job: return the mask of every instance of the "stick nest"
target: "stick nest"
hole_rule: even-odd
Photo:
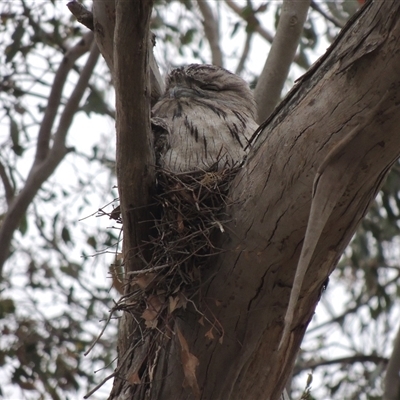
[[[157,188],[156,203],[157,214],[154,218],[154,227],[153,234],[136,255],[144,259],[144,253],[151,256],[143,270],[128,271],[129,283],[134,290],[130,294],[123,296],[117,307],[144,319],[146,328],[156,328],[165,331],[162,326],[166,327],[168,318],[175,310],[186,307],[188,301],[193,305],[196,311],[204,317],[200,303],[200,297],[202,281],[202,272],[212,256],[221,251],[216,244],[218,233],[222,233],[229,216],[224,212],[229,203],[228,192],[230,183],[240,167],[231,167],[216,171],[197,171],[177,174],[160,168],[157,173]],[[111,217],[118,220],[118,213],[112,212]]]
[[[217,245],[219,234],[225,231],[225,225],[229,218],[225,211],[227,206],[232,203],[228,195],[229,185],[242,165],[228,166],[218,169],[217,164],[215,168],[208,171],[197,171],[177,174],[160,168],[157,171],[157,193],[155,197],[155,213],[153,221],[153,229],[148,241],[144,243],[136,250],[134,255],[142,260],[145,266],[142,270],[128,271],[122,283],[115,272],[119,260],[112,268],[114,286],[129,285],[129,288],[112,309],[105,326],[99,336],[86,353],[87,355],[102,335],[113,315],[117,310],[129,313],[137,323],[130,335],[131,340],[129,348],[120,360],[116,370],[111,376],[115,376],[122,371],[127,360],[133,356],[128,379],[131,384],[137,385],[140,390],[150,390],[157,364],[159,355],[165,341],[172,338],[171,332],[176,334],[181,348],[181,358],[184,375],[196,398],[201,397],[195,371],[199,361],[190,351],[186,340],[175,321],[175,316],[179,309],[185,309],[188,303],[200,317],[199,321],[202,325],[209,324],[205,336],[211,340],[217,335],[221,344],[225,333],[222,326],[211,311],[202,303],[201,294],[203,271],[212,265],[212,257],[221,252]],[[110,214],[102,209],[98,210],[98,216],[106,215],[122,224],[120,209],[118,205]],[[107,381],[108,377],[85,397],[87,397]]]

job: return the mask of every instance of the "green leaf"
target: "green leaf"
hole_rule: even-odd
[[[16,155],[21,156],[24,150],[22,146],[19,143],[19,128],[15,120],[9,115],[10,123],[10,136],[13,144],[12,149]]]
[[[90,236],[89,238],[88,236],[87,242],[92,248],[96,249],[97,247],[97,242],[94,236]]]
[[[23,36],[25,32],[25,29],[22,21],[20,21],[17,26],[11,38],[13,40],[11,44],[7,46],[5,50],[6,58],[6,63],[12,61],[15,56],[20,49],[21,45],[21,41]]]
[[[183,35],[181,35],[181,43],[182,45],[186,45],[190,44],[193,40],[194,36],[196,32],[196,30],[194,29],[190,29]]]
[[[236,22],[233,27],[233,28],[232,32],[230,36],[232,38],[237,32],[241,24],[239,23],[241,22]]]
[[[71,238],[70,233],[68,228],[64,226],[62,230],[61,236],[64,242],[67,244],[71,242]]]
[[[103,95],[100,91],[92,90],[87,98],[87,99],[82,109],[89,117],[92,112],[97,114],[104,115],[108,112],[107,108],[105,104]]]
[[[15,312],[15,305],[13,300],[11,299],[1,299],[0,302],[0,319],[4,318],[6,314],[11,314]]]
[[[21,233],[23,237],[25,235],[27,231],[28,225],[27,219],[25,214],[24,214],[19,225],[18,229]]]
[[[71,264],[65,265],[60,267],[60,270],[67,275],[68,275],[74,278],[78,278],[79,276],[80,265],[73,263],[69,263]],[[70,298],[69,300],[70,302],[73,294],[73,289],[71,289],[69,296]]]

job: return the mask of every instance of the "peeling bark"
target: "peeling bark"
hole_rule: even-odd
[[[322,288],[377,193],[387,173],[400,154],[400,111],[398,107],[400,98],[400,2],[369,2],[347,25],[327,53],[298,83],[263,126],[248,162],[232,184],[231,195],[236,201],[229,211],[232,216],[232,222],[223,236],[223,252],[204,274],[203,303],[210,316],[223,327],[222,344],[217,338],[211,341],[205,336],[209,327],[200,325],[195,314],[189,311],[179,316],[179,328],[191,353],[198,358],[197,380],[203,400],[278,399],[291,372],[303,336],[321,295]],[[356,134],[357,140],[349,141],[341,154],[346,154],[346,163],[354,148],[351,176],[326,223],[307,269],[287,341],[280,347],[285,315],[310,213],[313,183],[319,168],[334,150],[374,107],[377,113],[369,125]],[[128,382],[129,375],[119,374],[110,399],[195,399],[197,394],[183,387],[184,377],[181,363],[179,342],[173,337],[159,352],[151,394],[147,397],[143,386]],[[128,366],[140,356],[140,351],[131,352],[133,322],[126,319],[120,325],[119,356],[129,359]]]

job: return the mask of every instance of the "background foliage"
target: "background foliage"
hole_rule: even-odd
[[[70,151],[56,171],[40,189],[14,236],[11,255],[6,264],[0,290],[0,394],[6,398],[61,399],[80,397],[111,373],[114,367],[116,336],[116,321],[111,321],[103,335],[89,355],[83,356],[100,331],[118,293],[112,286],[109,269],[114,262],[119,240],[119,225],[106,217],[98,218],[97,209],[111,212],[116,196],[114,166],[113,90],[105,63],[100,58],[68,134],[67,141]],[[335,271],[304,341],[293,376],[293,398],[299,398],[306,384],[307,373],[314,372],[310,398],[378,399],[382,393],[382,378],[398,323],[400,180],[400,167],[396,166]],[[7,200],[23,188],[34,158],[38,135],[51,87],[58,84],[55,75],[66,51],[80,39],[87,29],[76,22],[62,1],[41,2],[16,0],[0,3],[0,55],[0,175],[2,182],[0,214],[7,213]],[[242,76],[254,87],[264,62],[279,19],[281,1],[234,1],[209,1],[219,26],[224,66]],[[203,28],[203,15],[196,0],[157,0],[155,4],[151,27],[157,36],[156,58],[163,73],[178,65],[194,62],[211,63],[209,44]],[[360,7],[360,1],[335,1],[313,2],[297,55],[288,80],[287,89],[325,50],[347,20]],[[55,124],[60,118],[85,62],[85,56],[79,59],[68,76]],[[104,398],[111,387],[107,383],[92,398]]]

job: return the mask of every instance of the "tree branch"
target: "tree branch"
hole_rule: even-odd
[[[264,121],[272,112],[279,101],[282,89],[286,80],[292,63],[294,59],[305,21],[310,3],[310,0],[284,0],[280,17],[278,28],[267,59],[262,72],[260,76],[254,93],[258,109],[258,123]]]
[[[374,355],[367,355],[359,354],[357,355],[328,360],[320,360],[316,361],[312,360],[308,362],[302,363],[302,365],[296,366],[293,372],[295,376],[296,375],[305,370],[310,369],[314,369],[318,367],[329,365],[340,364],[352,364],[360,362],[360,363],[371,362],[377,364],[382,364],[386,365],[388,362],[387,358]],[[389,400],[397,400],[399,398],[397,397]],[[383,399],[388,400],[390,399]]]
[[[228,6],[230,8],[239,16],[251,24],[254,30],[255,31],[261,35],[264,39],[270,43],[272,43],[274,38],[273,34],[264,29],[261,25],[257,18],[253,15],[249,17],[244,17],[244,8],[243,8],[238,5],[232,0],[225,0],[225,2]]]
[[[39,164],[47,157],[49,150],[51,133],[60,103],[63,90],[68,74],[75,64],[76,60],[79,58],[89,50],[93,39],[93,33],[88,31],[78,43],[67,51],[58,69],[53,83],[45,113],[39,131],[35,159],[35,164]]]
[[[116,11],[113,61],[116,101],[116,127],[117,135],[116,168],[123,226],[123,254],[126,283],[129,279],[129,273],[143,267],[142,259],[146,257],[142,245],[149,235],[150,208],[151,196],[155,181],[155,160],[153,148],[153,139],[150,122],[150,68],[149,61],[151,50],[149,25],[152,8],[152,0],[137,0],[133,1],[116,1]],[[130,313],[125,313],[119,325],[118,356],[118,374],[114,380],[112,394],[124,392],[127,397],[133,399],[134,385],[129,384],[129,367],[133,357],[126,358],[126,354],[131,354],[135,348],[134,332],[137,327],[136,319]],[[128,292],[131,288],[128,283],[125,288]],[[143,344],[139,338],[135,345]]]
[[[94,30],[94,25],[93,16],[92,12],[91,12],[85,8],[82,4],[78,2],[74,0],[66,4],[72,14],[76,17],[77,21],[84,25],[85,26],[92,31]]]
[[[238,75],[240,75],[243,69],[250,50],[250,46],[254,31],[250,30],[247,32],[246,39],[242,54],[235,72]]]
[[[223,66],[223,55],[219,43],[220,39],[219,30],[219,22],[214,16],[213,12],[210,6],[206,0],[198,0],[197,2],[203,17],[203,21],[204,31],[205,35],[208,40],[210,47],[212,55],[212,64],[220,66]]]
[[[5,196],[8,206],[11,202],[14,196],[14,189],[7,175],[4,165],[0,162],[0,177],[3,183],[4,188],[5,192]]]
[[[400,393],[400,379],[399,375],[400,371],[400,325],[394,342],[394,346],[387,368],[384,384],[384,391],[383,400],[398,400]]]
[[[141,263],[137,255],[137,250],[148,233],[148,225],[142,222],[149,219],[147,207],[150,202],[150,195],[154,182],[154,159],[152,134],[150,127],[150,113],[149,26],[152,2],[147,0],[137,0],[133,2],[118,1],[116,7],[116,21],[114,41],[115,45],[114,56],[116,103],[117,117],[116,121],[117,137],[117,174],[124,234],[124,251],[125,271],[129,272],[138,268]]]
[[[395,110],[400,94],[399,47],[399,23],[400,3],[368,2],[361,12],[347,26],[324,58],[307,73],[285,99],[266,125],[245,165],[230,186],[230,195],[234,203],[227,211],[232,218],[220,247],[225,251],[204,275],[203,281],[211,280],[203,289],[204,297],[210,300],[207,305],[226,333],[223,344],[206,342],[204,327],[188,323],[181,326],[192,352],[199,358],[197,378],[204,398],[228,399],[258,398],[279,399],[293,367],[305,330],[313,315],[327,277],[332,272],[355,230],[379,190],[388,171],[400,154],[400,137],[396,134],[400,120],[400,114]],[[374,107],[390,87],[392,93],[370,124],[363,132],[363,142],[356,145],[363,148],[362,156],[353,160],[357,167],[348,186],[329,220],[307,272],[307,278],[297,304],[288,347],[277,349],[283,328],[283,321],[303,241],[311,204],[313,181],[318,167],[330,152],[352,129],[358,122],[358,117]],[[162,371],[173,376],[174,365],[169,365]],[[226,377],[221,385],[218,375],[222,369]],[[218,299],[221,305],[214,305],[214,299]]]
[[[114,40],[115,18],[115,0],[93,0],[93,8],[95,33],[95,37],[101,53],[105,59],[114,80],[115,80],[114,61]],[[150,52],[149,57],[150,78],[151,86],[151,104],[153,105],[164,92],[164,82],[159,71],[157,64],[154,57],[153,52]],[[155,45],[155,36],[148,35],[149,39],[153,46]]]
[[[331,22],[338,28],[343,28],[344,24],[343,24],[339,21],[325,12],[316,2],[312,0],[310,5],[312,9],[313,9],[319,13],[326,19]]]
[[[15,230],[17,229],[21,219],[43,183],[49,178],[69,150],[65,146],[65,139],[74,115],[78,109],[79,104],[97,61],[99,53],[93,40],[93,35],[91,32],[86,36],[92,43],[91,52],[87,61],[81,73],[78,83],[73,92],[60,118],[60,122],[56,132],[53,146],[49,151],[48,146],[49,137],[46,143],[42,141],[41,145],[47,145],[36,152],[42,152],[41,156],[36,158],[32,166],[23,188],[10,205],[0,229],[0,279],[4,263],[9,255],[11,241]],[[52,90],[52,94],[56,92],[55,98],[57,107],[49,103],[49,108],[51,108],[51,112],[47,110],[42,122],[45,126],[44,130],[41,125],[40,132],[51,131],[55,116],[59,107],[62,90],[67,77],[65,73],[65,65],[69,65],[69,71],[72,68],[71,59],[65,56],[54,79]],[[82,39],[78,46],[79,50],[83,46]],[[50,114],[54,114],[52,120],[50,126]],[[38,140],[43,139],[45,135],[41,137],[39,132]],[[45,153],[47,157],[41,159]],[[78,51],[73,55],[82,53]],[[62,73],[58,73],[61,69]],[[41,147],[38,143],[38,148]]]
[[[57,130],[54,136],[54,140],[53,149],[62,149],[65,145],[66,136],[77,110],[78,110],[80,102],[87,87],[95,67],[99,58],[100,53],[97,44],[92,40],[91,50],[88,59],[86,63],[80,72],[79,78],[77,83],[64,108],[64,110],[61,116]]]

